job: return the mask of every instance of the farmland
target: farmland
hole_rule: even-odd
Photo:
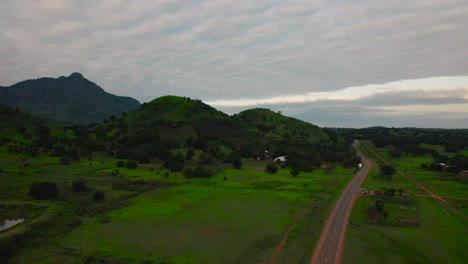
[[[402,189],[405,194],[410,195],[405,197],[398,194],[388,198],[384,209],[388,215],[374,218],[370,215],[368,209],[376,204],[377,197],[366,195],[358,198],[352,212],[346,237],[343,255],[343,263],[462,263],[468,258],[467,252],[458,249],[468,246],[468,242],[465,237],[468,224],[466,220],[466,201],[455,199],[446,199],[451,205],[450,207],[428,196],[400,174],[395,174],[390,181],[381,176],[377,166],[367,177],[363,185],[367,189],[380,191],[384,189]],[[415,179],[435,194],[443,196],[466,197],[466,184],[444,172],[435,172],[422,168],[421,164],[431,162],[432,158],[425,156],[408,156],[392,159],[384,148],[375,148],[367,142],[366,146],[371,147],[374,151],[401,171]],[[362,144],[359,148],[363,154],[369,157],[378,163],[379,159]],[[396,221],[402,217],[412,220],[410,222]],[[407,204],[402,205],[401,200]]]
[[[24,223],[1,234],[5,237],[24,226],[28,226],[30,246],[18,249],[11,262],[46,262],[81,263],[83,259],[91,261],[108,261],[137,262],[146,261],[168,263],[216,263],[223,262],[246,263],[262,263],[269,260],[293,220],[302,210],[304,214],[295,227],[278,258],[297,261],[309,259],[324,222],[339,192],[352,177],[354,171],[338,166],[332,169],[318,170],[293,177],[289,174],[289,169],[280,169],[275,175],[263,172],[267,161],[244,160],[243,169],[234,169],[221,163],[211,165],[220,171],[208,179],[187,179],[182,174],[169,171],[156,162],[140,166],[136,169],[114,168],[118,160],[96,153],[89,159],[62,165],[58,159],[40,155],[36,157],[21,157],[3,151],[1,184],[2,206],[9,210],[0,210],[2,219],[21,217],[26,219]],[[31,203],[27,188],[38,179],[57,182],[58,196],[55,202],[43,202],[38,206],[23,206]],[[58,227],[42,222],[38,225],[34,224],[34,219],[47,216],[44,221],[54,221],[60,216],[63,220]],[[78,179],[86,182],[87,190],[80,192],[73,191],[72,183]],[[94,201],[93,194],[96,189],[104,192],[106,197],[103,201]],[[41,232],[31,232],[37,227]],[[23,159],[29,164],[26,168]]]

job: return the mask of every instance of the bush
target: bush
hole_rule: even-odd
[[[300,173],[300,170],[296,168],[292,168],[290,172],[290,173],[293,177],[297,177]]]
[[[133,169],[137,168],[138,164],[135,160],[129,160],[125,163],[125,167],[128,169]]]
[[[18,249],[18,247],[13,238],[9,237],[4,237],[4,238],[0,240],[0,260],[2,256],[5,257],[9,257],[14,255]]]
[[[243,165],[241,157],[239,156],[240,157],[236,157],[232,162],[233,167],[236,169],[241,169]]]
[[[164,162],[164,167],[170,170],[172,171],[170,172],[179,172],[183,170],[183,164],[182,164],[174,158],[172,157],[168,159]]]
[[[96,191],[93,196],[94,200],[99,201],[104,199],[105,197],[104,193],[101,191]]]
[[[125,166],[125,162],[121,160],[120,160],[116,162],[116,167],[124,167]]]
[[[78,192],[85,191],[86,189],[86,182],[83,180],[77,180],[72,183],[72,187],[74,191]]]
[[[211,175],[211,171],[200,166],[195,169],[196,170],[189,168],[185,169],[183,173],[186,178],[209,178],[213,175]]]
[[[60,164],[65,165],[67,165],[71,163],[71,159],[67,156],[61,156],[60,159]]]
[[[56,184],[51,182],[36,182],[31,185],[29,189],[29,193],[34,199],[41,200],[53,199],[57,197],[58,194]]]
[[[274,162],[271,162],[267,164],[265,168],[265,170],[266,172],[274,174],[275,173],[278,171],[278,168]]]

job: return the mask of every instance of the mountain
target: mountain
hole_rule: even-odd
[[[111,116],[119,116],[124,112],[128,112],[140,107],[140,103],[135,99],[128,97],[117,96],[106,92],[99,86],[83,77],[80,73],[73,73],[67,77],[62,76],[56,79],[52,78],[42,78],[23,81],[8,87],[0,87],[0,103],[8,105],[15,108],[20,108],[22,111],[36,115],[48,120],[53,121],[61,125],[84,124],[99,122]]]

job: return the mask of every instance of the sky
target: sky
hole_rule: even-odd
[[[66,76],[78,71],[110,93],[134,97],[142,103],[164,95],[177,95],[200,99],[214,107],[229,114],[256,107],[268,108],[321,126],[332,127],[366,127],[370,126],[468,128],[468,0],[431,0],[419,1],[397,0],[264,0],[254,1],[232,0],[172,0],[134,1],[112,0],[93,1],[41,0],[1,0],[0,5],[0,85],[7,86],[26,79]]]

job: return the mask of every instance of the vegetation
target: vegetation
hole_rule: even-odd
[[[0,125],[2,130],[0,149],[0,220],[23,216],[26,221],[0,234],[0,245],[12,253],[0,256],[0,262],[40,262],[46,259],[52,262],[156,263],[263,263],[268,261],[293,221],[297,220],[278,258],[279,262],[300,263],[309,261],[325,222],[339,194],[354,173],[360,160],[352,146],[354,138],[376,136],[373,130],[350,130],[324,129],[265,109],[253,109],[229,116],[197,100],[167,95],[145,104],[140,109],[110,118],[104,123],[61,128],[11,108],[0,106]],[[425,154],[416,154],[392,139],[391,144],[377,148],[368,140],[356,145],[362,154],[374,158],[379,154],[389,161],[377,163],[363,184],[366,189],[377,191],[375,195],[358,199],[358,213],[353,211],[353,221],[368,234],[376,230],[392,237],[394,233],[387,228],[421,235],[415,231],[420,227],[429,228],[434,239],[443,233],[435,226],[427,225],[430,210],[441,209],[416,196],[425,193],[394,170],[409,172],[439,195],[462,196],[467,192],[463,180],[445,166],[435,168],[432,163],[456,164],[464,169],[464,152],[447,152],[447,146],[439,147],[419,142]],[[284,155],[287,161],[274,163],[273,158]],[[412,255],[417,248],[415,238],[410,244]],[[453,263],[457,259],[444,256],[439,259]],[[387,246],[384,242],[371,240],[374,246]],[[437,214],[438,219],[451,224],[446,216]],[[465,203],[450,201],[461,210]],[[455,222],[453,230],[460,233],[461,226]],[[68,158],[67,166],[61,165],[63,158]],[[425,260],[433,256],[421,254]],[[454,234],[457,243],[463,242]],[[399,243],[403,239],[391,237]],[[455,130],[454,135],[464,136]],[[365,244],[357,237],[358,244]]]
[[[80,73],[72,73],[69,77],[49,78],[43,78],[23,81],[8,87],[0,87],[0,104],[4,104],[13,107],[18,108],[25,112],[35,114],[43,118],[57,123],[62,125],[85,124],[96,122],[100,122],[106,118],[119,115],[123,112],[127,112],[139,108],[140,104],[137,100],[127,97],[116,96],[108,93],[94,83],[86,79]]]
[[[57,197],[57,188],[55,183],[49,182],[38,182],[32,184],[29,189],[29,194],[35,199],[42,200],[53,199]]]
[[[458,153],[445,152],[445,148],[441,148],[423,143],[418,143],[425,149],[435,150],[440,154],[434,155],[424,151],[419,154],[405,152],[398,156],[391,152],[388,145],[382,145],[378,149],[370,142],[365,141],[358,145],[358,149],[366,156],[374,160],[374,168],[367,177],[363,185],[367,189],[373,191],[373,195],[361,196],[356,202],[350,218],[351,224],[347,230],[343,256],[344,263],[353,263],[357,259],[365,259],[365,263],[414,263],[416,259],[423,262],[446,263],[460,263],[468,257],[465,252],[456,251],[457,244],[467,244],[459,233],[466,229],[466,212],[462,209],[463,204],[458,199],[448,200],[450,206],[431,198],[401,174],[396,173],[396,169],[414,178],[437,195],[448,195],[456,197],[466,197],[466,188],[460,179],[444,169],[433,171],[427,166],[421,166],[421,163],[426,163],[442,153],[450,157],[456,157]],[[445,131],[435,131],[429,130],[424,132],[428,134],[438,134]],[[406,149],[395,142],[390,142],[396,148]],[[385,163],[380,158],[385,159]],[[465,213],[460,214],[460,210]]]
[[[276,173],[278,170],[278,168],[275,163],[272,162],[268,163],[265,167],[265,171],[272,174]]]

